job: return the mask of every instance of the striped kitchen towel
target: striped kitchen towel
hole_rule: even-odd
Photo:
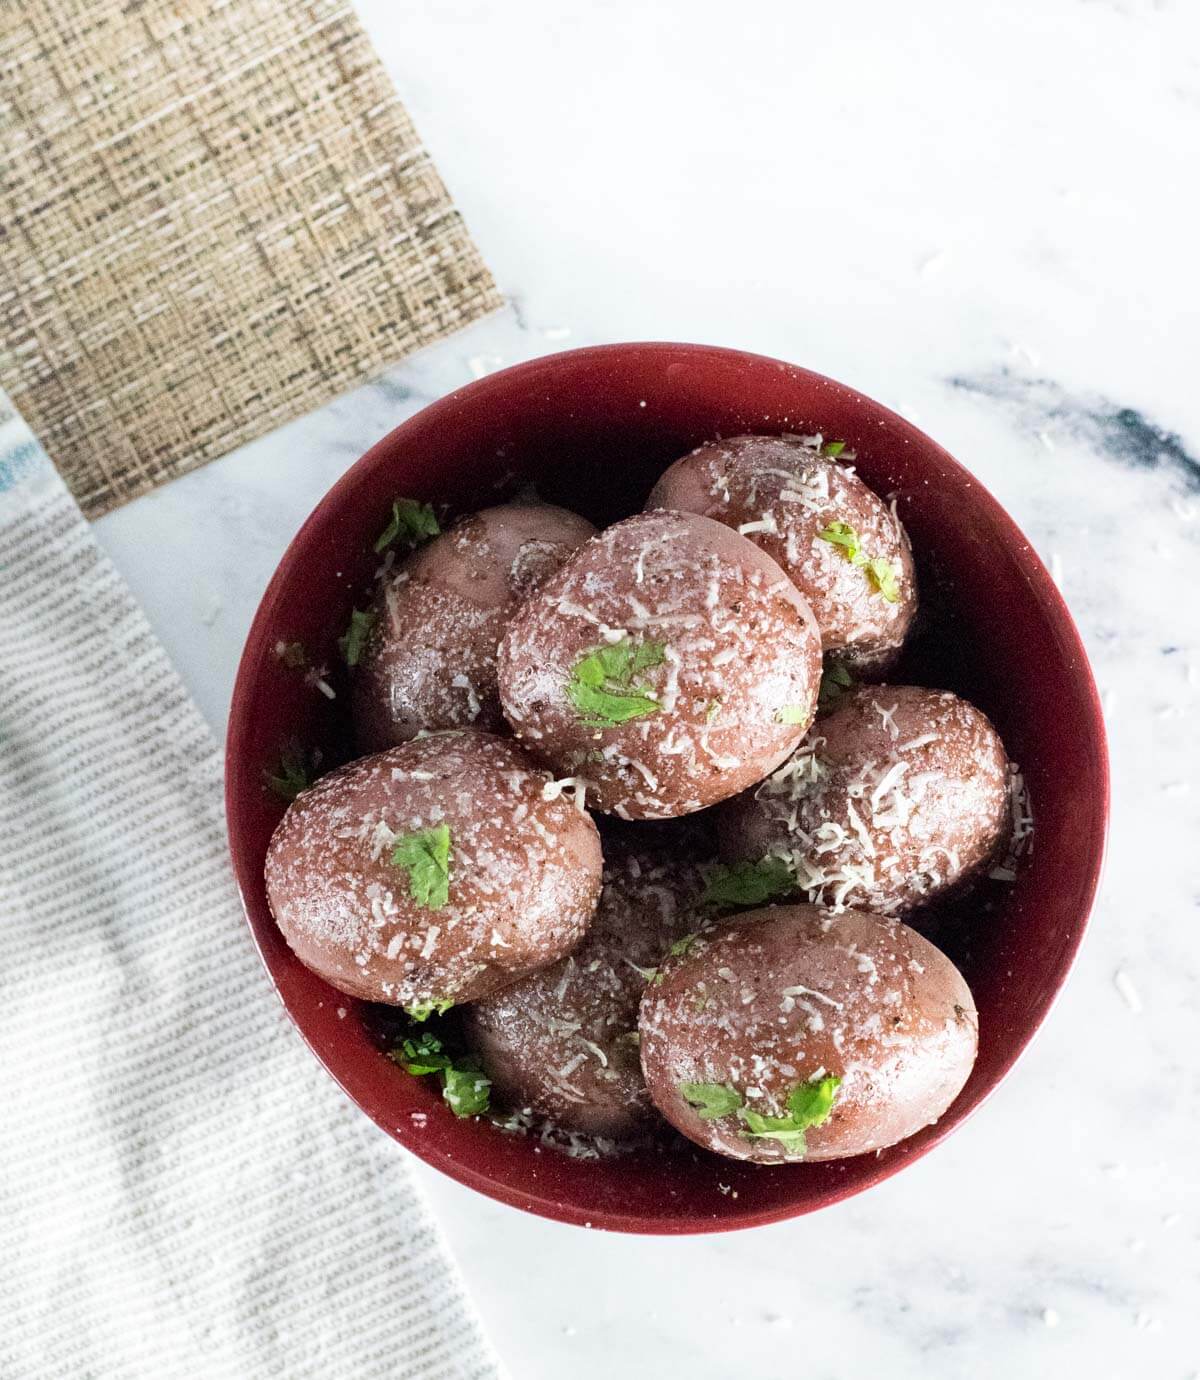
[[[251,946],[225,857],[218,751],[160,646],[37,443],[0,393],[0,904],[0,1373],[8,1380],[54,1377],[256,1380],[265,1376],[475,1380],[500,1376],[445,1248],[395,1147],[346,1102],[286,1022]]]

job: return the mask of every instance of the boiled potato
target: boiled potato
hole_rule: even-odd
[[[803,904],[753,911],[704,931],[680,955],[668,959],[643,996],[638,1028],[646,1084],[657,1107],[680,1132],[705,1148],[736,1159],[764,1163],[837,1159],[890,1147],[940,1118],[962,1089],[976,1057],[978,1018],[969,989],[956,968],[937,948],[900,922],[856,911],[835,914]]]
[[[777,565],[752,543],[723,525],[695,515],[660,511],[620,521],[579,549],[516,613],[499,647],[499,682],[504,711],[517,737],[560,776],[580,780],[593,807],[628,819],[673,817],[700,809],[758,782],[798,745],[812,717],[820,675],[820,640],[809,607]]]
[[[748,536],[778,563],[809,602],[819,627],[825,652],[861,676],[881,674],[896,658],[917,608],[917,588],[909,540],[893,511],[845,464],[845,453],[829,454],[838,444],[822,446],[820,437],[778,436],[738,436],[701,446],[669,467],[652,491],[647,507],[692,511],[724,523]]]
[[[648,978],[671,946],[697,927],[705,870],[695,862],[652,847],[622,843],[606,836],[603,888],[594,921],[582,943],[569,957],[469,1006],[463,1013],[465,1036],[491,1079],[495,1096],[513,1110],[531,1110],[562,1129],[625,1139],[648,1128],[657,1119],[644,1086],[638,1051],[637,1017],[639,1001]]]
[[[592,524],[575,514],[545,503],[509,503],[463,517],[385,576],[369,612],[371,627],[353,674],[352,711],[358,740],[366,751],[377,751],[415,737],[419,732],[471,725],[496,732],[504,729],[496,682],[496,646],[514,610],[568,555],[596,532]]]
[[[792,758],[758,787],[723,806],[717,822],[722,857],[744,863],[765,862],[764,870],[786,878],[775,890],[835,907],[860,906],[890,914],[902,914],[966,882],[985,868],[1007,836],[1009,823],[1008,758],[997,732],[981,711],[952,693],[909,686],[856,687],[819,716],[807,740]]]
[[[420,1014],[476,999],[564,956],[584,936],[599,895],[602,859],[597,828],[512,741],[472,729],[436,734],[351,763],[323,777],[294,800],[274,833],[266,860],[266,885],[272,913],[299,960],[336,988],[356,997],[398,1005]]]

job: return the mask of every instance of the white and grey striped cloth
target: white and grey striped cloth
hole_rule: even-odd
[[[8,1380],[56,1376],[110,1378],[400,1377],[433,1380],[500,1376],[447,1254],[395,1147],[348,1104],[288,1026],[253,952],[226,862],[217,749],[161,648],[33,437],[0,396],[0,1374]]]

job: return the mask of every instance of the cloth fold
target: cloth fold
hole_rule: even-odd
[[[500,1375],[448,1255],[396,1148],[345,1100],[287,1023],[252,948],[226,860],[217,747],[141,614],[38,445],[0,394],[0,1058],[0,1373],[12,1380],[39,1377],[402,1377],[423,1380],[489,1380]]]

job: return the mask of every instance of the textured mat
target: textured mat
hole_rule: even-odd
[[[95,516],[321,403],[406,354],[500,305],[494,285],[349,4],[329,0],[40,0],[0,6],[0,379],[45,446],[88,516]]]

